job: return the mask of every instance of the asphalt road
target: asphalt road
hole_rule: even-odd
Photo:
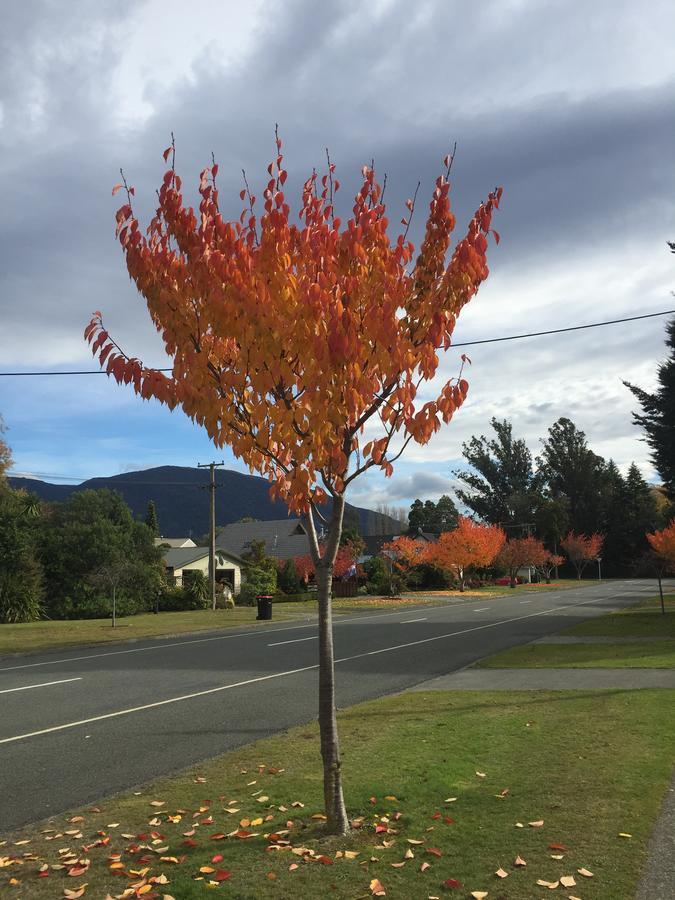
[[[272,622],[247,630],[242,629],[96,648],[73,649],[0,660],[0,832],[85,804],[314,718],[317,705],[317,628],[313,620],[293,624]],[[339,707],[398,691],[462,667],[495,651],[526,642],[654,594],[653,582],[617,581],[596,586],[527,595],[519,591],[491,600],[473,598],[444,606],[407,608],[394,612],[343,614],[334,622]]]

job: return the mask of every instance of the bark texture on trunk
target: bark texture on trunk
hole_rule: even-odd
[[[342,496],[334,495],[332,513],[327,540],[321,555],[312,514],[307,517],[310,546],[315,565],[318,591],[319,623],[319,704],[318,715],[323,772],[325,812],[327,818],[326,829],[329,834],[344,835],[350,829],[343,796],[340,749],[336,715],[334,657],[332,618],[332,586],[333,568],[342,531],[344,500]]]
[[[332,565],[329,570],[324,568],[318,575],[319,632],[319,725],[324,777],[324,798],[328,832],[332,834],[346,834],[349,829],[349,825],[343,795],[340,751],[336,715],[333,635],[332,622]]]

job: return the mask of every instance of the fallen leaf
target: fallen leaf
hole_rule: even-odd
[[[429,863],[425,862],[423,862],[420,867],[420,871],[423,872],[427,871],[431,867]]]
[[[537,885],[546,887],[551,890],[556,889],[560,885],[560,881],[553,882],[549,882],[542,879],[537,879]]]
[[[369,887],[371,892],[373,896],[386,896],[386,892],[382,884],[378,879],[375,878],[371,880]]]
[[[424,843],[422,840],[412,839],[407,839],[407,843],[414,845],[420,845]]]
[[[548,845],[548,849],[558,851],[567,852],[568,848],[564,844],[558,843],[553,843]]]
[[[297,863],[293,863],[289,865],[289,871],[294,871],[299,868],[298,864]]]
[[[447,803],[456,802],[458,798],[456,797],[451,797],[449,798],[445,798],[447,799],[443,802]]]
[[[430,848],[426,848],[425,852],[430,855],[432,855],[438,858],[442,857],[442,853],[438,848],[432,847],[428,847]]]
[[[77,900],[83,896],[85,892],[87,887],[87,883],[84,883],[78,888],[72,890],[65,888],[63,895],[66,900]]]
[[[582,875],[584,877],[590,878],[594,877],[594,874],[587,869],[585,868],[581,868],[577,870],[578,874]]]
[[[452,878],[447,878],[442,884],[443,887],[447,889],[458,889],[462,887],[461,882],[456,879]]]
[[[213,876],[213,880],[217,882],[223,882],[231,877],[231,872],[227,870],[219,869]]]
[[[622,833],[624,832],[618,834],[618,836],[622,838],[632,838],[632,834],[628,833]]]
[[[477,771],[475,773],[477,777],[481,778],[485,778],[486,777],[486,773],[485,773]]]
[[[500,867],[495,873],[496,876],[502,879],[507,878],[509,873],[502,868]]]
[[[390,863],[390,866],[394,868],[401,868],[405,866],[406,862],[405,860],[403,861],[394,863]]]
[[[163,801],[150,801],[150,805],[154,807],[158,807],[165,806],[167,802]]]
[[[474,891],[469,895],[476,900],[484,900],[488,896],[488,892],[478,891]]]
[[[525,867],[527,864],[525,860],[519,855],[517,855],[514,861],[513,865],[517,867]]]
[[[564,855],[562,854],[552,854],[551,853],[550,858],[556,860],[560,860],[564,859]]]
[[[567,875],[560,878],[560,882],[563,887],[571,887],[576,886],[576,882],[573,876],[569,875],[568,877]]]
[[[535,828],[542,827],[544,824],[544,820],[536,820],[538,821],[533,821],[528,823],[529,826]]]
[[[404,856],[406,859],[413,859],[414,857],[414,853],[411,848],[407,848],[405,853]]]

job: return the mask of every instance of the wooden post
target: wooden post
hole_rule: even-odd
[[[209,552],[209,574],[211,605],[212,609],[216,610],[216,589],[215,591],[216,577],[215,542],[215,493],[216,489],[215,476],[215,469],[224,465],[224,461],[218,462],[213,462],[206,464],[198,464],[198,468],[210,468],[210,481],[208,487],[210,495],[210,529]]]

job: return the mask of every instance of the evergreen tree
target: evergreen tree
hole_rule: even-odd
[[[37,521],[34,511],[39,508],[37,500],[30,498],[24,491],[15,491],[0,483],[0,623],[28,622],[39,618],[42,610],[41,602],[43,597],[43,573],[37,557],[36,535]]]
[[[463,445],[463,456],[471,467],[471,471],[461,470],[454,473],[467,488],[456,491],[458,498],[479,518],[488,523],[505,526],[525,525],[534,521],[534,513],[540,502],[532,466],[532,457],[523,439],[514,439],[512,425],[508,420],[500,421],[493,417],[491,425],[495,432],[495,438],[475,437]]]
[[[148,503],[145,519],[145,523],[151,530],[155,537],[160,537],[160,531],[158,519],[154,500],[150,499]]]
[[[423,502],[417,498],[412,504],[408,516],[408,533],[413,536],[421,532],[437,534],[452,530],[457,526],[458,518],[458,511],[454,502],[448,495],[442,495],[436,503],[430,500]]]
[[[675,318],[666,325],[666,344],[669,349],[669,356],[657,369],[657,386],[654,392],[650,393],[628,382],[624,382],[639,402],[643,413],[633,413],[633,422],[644,429],[645,439],[651,450],[651,458],[671,500],[675,502]]]
[[[568,506],[570,530],[578,533],[591,534],[602,529],[602,496],[605,485],[603,478],[605,463],[602,458],[591,451],[587,444],[585,434],[569,419],[562,417],[550,427],[547,439],[543,441],[542,453],[538,460],[538,472],[546,496],[558,500],[564,498]]]
[[[277,579],[278,587],[286,594],[297,594],[302,592],[303,588],[294,559],[288,558],[284,564],[278,572]]]

